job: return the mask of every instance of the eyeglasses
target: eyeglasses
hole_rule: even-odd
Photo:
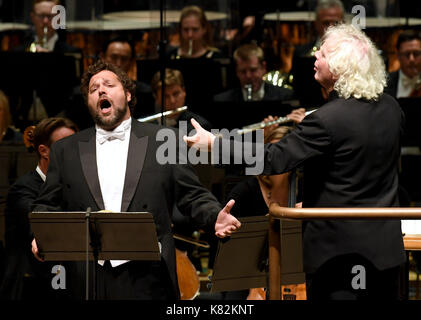
[[[416,59],[420,57],[421,55],[421,50],[417,50],[415,51],[399,52],[399,56],[400,56],[404,58],[409,59],[412,54],[415,60]]]
[[[55,14],[40,14],[34,13],[34,14],[38,19],[43,20],[46,18],[49,20],[51,20],[57,15]]]

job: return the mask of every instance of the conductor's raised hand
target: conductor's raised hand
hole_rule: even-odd
[[[198,122],[193,118],[192,117],[191,122],[191,123],[196,130],[196,134],[190,137],[185,135],[183,139],[188,146],[192,147],[201,151],[211,152],[215,138],[215,136],[210,132],[202,128]]]
[[[235,201],[234,200],[230,200],[223,209],[219,212],[215,226],[215,232],[216,236],[220,238],[224,238],[231,235],[232,233],[236,231],[241,227],[241,223],[233,216],[232,216],[230,212],[235,203]]]

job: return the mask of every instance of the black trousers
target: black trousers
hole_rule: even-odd
[[[380,299],[385,300],[402,300],[400,279],[402,266],[397,266],[383,270],[379,270],[370,262],[363,257],[355,254],[351,254],[333,258],[324,264],[313,273],[306,274],[306,287],[308,300],[376,300]]]
[[[169,277],[165,264],[162,260],[156,262],[144,261],[131,261],[116,267],[112,267],[109,261],[105,262],[104,266],[97,265],[96,272],[96,300],[171,300],[176,299],[175,290]],[[85,263],[79,262],[74,262],[74,269],[69,272],[69,289],[74,299],[79,300],[84,300],[86,296],[86,267]],[[90,262],[89,271],[89,298],[93,300],[94,284],[94,265]]]

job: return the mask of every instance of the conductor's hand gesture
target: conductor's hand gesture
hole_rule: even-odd
[[[201,151],[205,151],[208,152],[212,150],[213,145],[215,138],[215,136],[210,132],[202,128],[198,122],[193,118],[192,117],[191,122],[191,123],[196,130],[196,134],[190,137],[186,136],[183,136],[183,139],[188,146],[192,147]]]

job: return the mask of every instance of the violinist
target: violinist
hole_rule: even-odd
[[[389,74],[389,79],[388,86],[384,91],[397,98],[416,97],[421,97],[421,35],[418,31],[412,30],[404,30],[398,37],[396,46],[398,59],[400,65],[400,69]]]
[[[78,131],[77,125],[65,118],[48,118],[41,121],[36,127],[32,126],[25,130],[24,136],[27,147],[34,150],[38,157],[38,164],[36,168],[18,179],[11,187],[7,196],[5,212],[5,232],[6,266],[5,277],[0,289],[0,295],[3,299],[20,300],[25,299],[53,299],[53,291],[50,284],[51,280],[51,269],[35,260],[30,249],[33,237],[31,233],[28,218],[31,206],[45,180],[46,175],[50,160],[50,148],[53,143]]]

